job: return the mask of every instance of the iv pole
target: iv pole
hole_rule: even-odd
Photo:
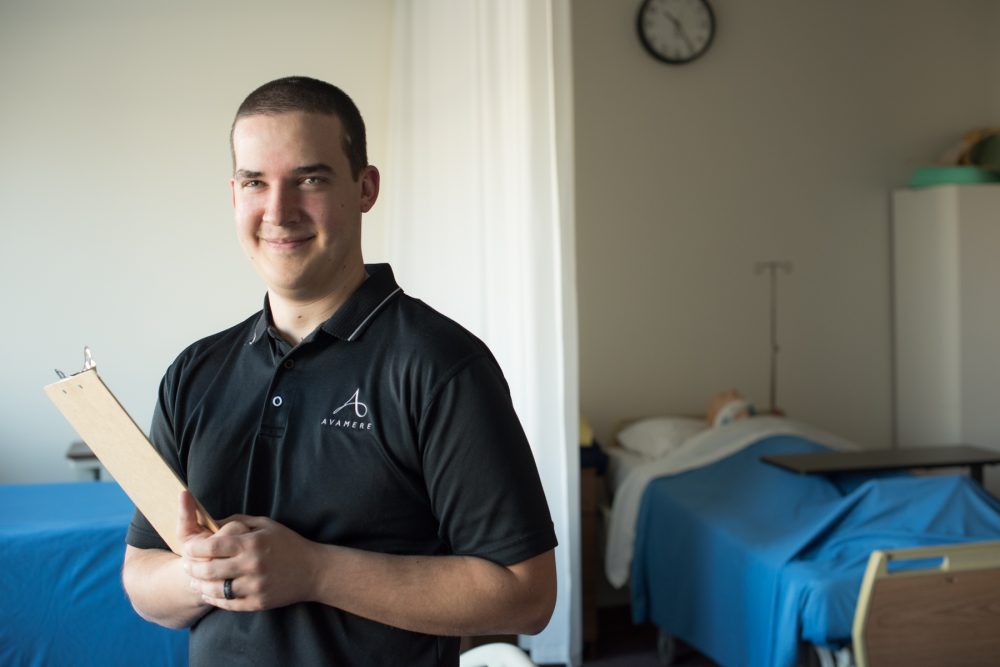
[[[770,402],[769,411],[773,414],[776,409],[777,381],[777,356],[780,348],[777,339],[777,278],[780,271],[790,275],[792,268],[792,263],[788,261],[771,260],[755,262],[754,273],[760,275],[766,272],[770,275],[770,348],[771,352],[770,361]]]

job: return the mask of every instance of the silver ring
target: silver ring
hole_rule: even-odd
[[[231,600],[235,599],[232,589],[232,585],[233,579],[228,578],[224,580],[223,587],[223,593],[226,600]]]

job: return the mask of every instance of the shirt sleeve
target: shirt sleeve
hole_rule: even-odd
[[[150,439],[157,451],[166,462],[183,480],[185,477],[179,461],[178,450],[174,436],[167,397],[168,393],[168,378],[166,375],[161,382],[156,406],[150,430]],[[126,543],[134,547],[145,549],[155,548],[169,550],[169,546],[141,512],[136,509],[126,535]]]
[[[489,354],[477,357],[439,384],[420,420],[420,437],[425,480],[433,508],[440,525],[441,537],[455,554],[481,557],[503,565],[511,565],[553,549],[557,543],[550,514],[532,452],[512,404],[508,387],[495,360]]]

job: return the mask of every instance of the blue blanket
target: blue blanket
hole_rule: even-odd
[[[143,665],[187,665],[187,632],[168,630],[142,620],[131,608],[121,584],[121,566],[125,548],[124,537],[134,508],[131,502],[116,484],[87,482],[66,484],[0,485],[0,652],[0,665],[32,666]]]
[[[762,455],[822,451],[827,448],[794,436],[772,436],[710,466],[653,481],[645,492],[636,528],[636,543],[631,576],[634,621],[649,621],[686,641],[724,666],[794,666],[800,640],[833,646],[849,641],[855,605],[865,566],[871,550],[1000,539],[1000,502],[964,476],[917,477],[899,474],[831,477],[796,474],[758,461]]]

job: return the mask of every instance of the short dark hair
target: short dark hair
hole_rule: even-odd
[[[357,180],[363,168],[368,165],[366,146],[366,135],[364,121],[357,107],[348,95],[338,87],[323,81],[303,76],[289,76],[266,83],[249,94],[238,109],[231,128],[230,141],[235,170],[235,153],[233,143],[233,134],[236,123],[242,117],[256,115],[271,115],[295,111],[333,115],[340,120],[343,132],[342,146],[350,165],[353,178]]]

